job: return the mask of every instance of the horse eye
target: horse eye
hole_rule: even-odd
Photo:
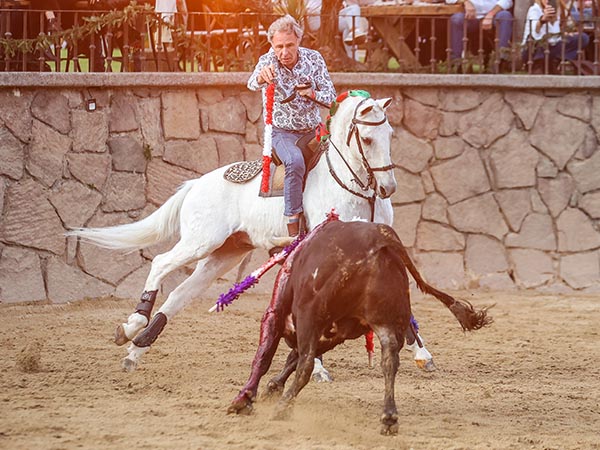
[[[371,145],[372,142],[372,138],[366,137],[361,137],[361,139],[365,145]]]

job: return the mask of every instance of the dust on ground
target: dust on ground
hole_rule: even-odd
[[[137,300],[101,299],[61,305],[0,305],[0,449],[321,449],[600,449],[600,343],[599,338],[600,296],[559,296],[528,293],[454,293],[480,307],[497,304],[490,312],[495,321],[491,327],[465,335],[451,315],[435,298],[416,295],[412,306],[439,370],[425,374],[413,364],[411,354],[403,350],[395,388],[400,420],[400,433],[390,438],[378,434],[384,387],[380,368],[369,369],[363,339],[348,342],[325,355],[325,364],[336,379],[330,384],[310,382],[296,400],[290,420],[272,420],[275,403],[259,400],[250,416],[226,415],[226,408],[247,379],[258,339],[260,320],[269,296],[245,294],[223,313],[207,313],[214,298],[201,299],[172,320],[135,373],[125,373],[119,364],[126,350],[111,343],[114,327],[131,313]],[[269,373],[262,379],[261,388],[282,367],[288,349],[282,341]]]

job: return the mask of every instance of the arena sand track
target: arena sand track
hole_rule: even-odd
[[[246,294],[223,313],[206,313],[214,298],[202,299],[173,320],[135,373],[124,373],[119,366],[125,350],[111,343],[113,327],[130,313],[136,300],[98,299],[63,305],[0,305],[0,449],[325,449],[600,449],[600,342],[599,338],[600,304],[599,296],[555,296],[526,293],[473,295],[462,291],[459,295],[479,306],[497,304],[491,311],[496,322],[489,328],[465,335],[447,310],[433,298],[416,295],[412,303],[439,370],[433,373],[420,372],[403,349],[396,387],[401,427],[398,437],[379,436],[379,423],[383,394],[383,380],[379,367],[368,369],[363,339],[346,343],[326,356],[326,363],[336,380],[331,384],[310,383],[298,397],[291,420],[271,421],[273,403],[259,401],[252,416],[228,416],[225,410],[248,376],[258,337],[260,319],[269,297]],[[283,343],[268,377],[281,367],[288,348]]]

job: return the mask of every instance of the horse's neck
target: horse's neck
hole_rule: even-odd
[[[321,222],[333,207],[342,220],[350,220],[357,217],[367,220],[371,218],[371,208],[368,201],[354,193],[358,193],[370,198],[373,194],[371,190],[363,191],[357,183],[353,181],[354,177],[334,148],[330,147],[328,151],[329,155],[323,154],[318,163],[308,176],[305,192],[305,212],[308,217],[311,227]],[[348,189],[341,186],[331,174],[327,156],[331,164],[331,168],[339,179]],[[360,175],[366,177],[358,167],[352,167]]]

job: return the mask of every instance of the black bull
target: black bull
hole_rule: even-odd
[[[279,401],[279,413],[283,413],[290,402],[309,381],[313,367],[315,355],[323,354],[348,339],[354,339],[363,335],[371,328],[378,337],[382,351],[381,363],[385,382],[385,390],[383,414],[381,418],[383,434],[396,434],[398,429],[398,418],[394,395],[394,384],[399,362],[399,352],[403,345],[411,314],[407,270],[411,273],[421,291],[434,296],[447,306],[465,330],[476,330],[492,322],[485,309],[476,311],[468,302],[458,300],[432,287],[422,279],[397,235],[390,226],[365,222],[345,222],[334,220],[319,227],[304,240],[299,248],[288,258],[277,277],[271,302],[262,319],[259,346],[253,362],[250,378],[228,409],[229,413],[249,411],[256,396],[260,378],[268,371],[279,342],[283,336],[292,349],[282,372],[268,383],[266,394],[281,393],[288,377],[296,370],[295,380]]]

